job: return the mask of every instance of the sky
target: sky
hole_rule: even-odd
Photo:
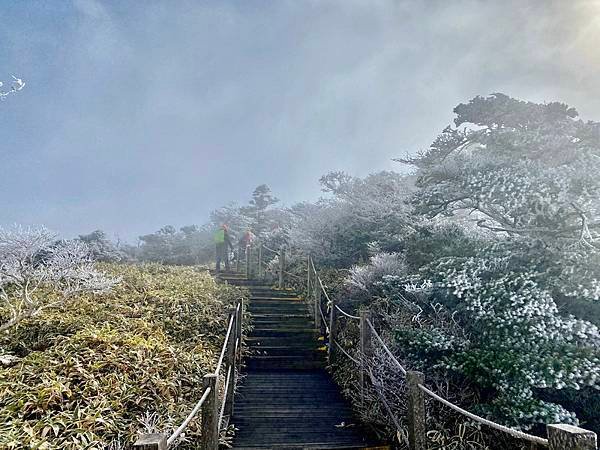
[[[562,101],[576,107],[583,119],[600,121],[600,0],[405,1],[399,0],[219,0],[142,0],[6,0],[0,6],[0,80],[8,81],[13,74],[27,82],[24,89],[0,103],[0,227],[13,224],[44,225],[67,238],[101,228],[111,236],[130,241],[167,224],[178,226],[206,223],[210,211],[231,202],[245,203],[256,186],[265,182],[286,205],[320,196],[319,177],[337,169],[359,177],[382,170],[407,170],[391,159],[426,148],[453,117],[452,108],[476,96],[499,92],[535,102]]]

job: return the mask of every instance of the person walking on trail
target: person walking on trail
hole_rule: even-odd
[[[246,249],[249,245],[250,247],[254,241],[256,237],[249,228],[247,230],[242,236],[239,241],[239,254],[243,256],[245,255]]]
[[[216,248],[216,272],[219,273],[221,268],[221,261],[224,261],[225,265],[225,270],[228,271],[230,270],[229,256],[229,249],[233,250],[233,244],[230,237],[229,232],[228,226],[224,223],[215,233],[214,237]]]

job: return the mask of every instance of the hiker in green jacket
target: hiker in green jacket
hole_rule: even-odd
[[[229,253],[229,249],[233,250],[233,244],[229,234],[229,230],[227,225],[223,224],[216,232],[214,236],[216,247],[216,272],[220,273],[221,261],[224,261],[225,265],[225,270],[230,271]]]

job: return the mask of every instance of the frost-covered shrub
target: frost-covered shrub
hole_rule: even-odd
[[[389,275],[394,276],[401,275],[406,273],[406,265],[403,256],[397,253],[378,253],[370,258],[369,264],[360,266],[353,266],[350,270],[345,282],[348,287],[363,291],[367,291],[371,288],[374,281]]]
[[[588,385],[600,390],[600,335],[596,326],[588,322],[560,314],[550,293],[538,283],[539,274],[523,271],[512,271],[510,258],[463,257],[459,258],[444,258],[421,270],[419,274],[411,277],[385,277],[381,283],[383,290],[390,299],[412,300],[422,316],[432,316],[435,312],[430,305],[436,302],[464,329],[465,336],[449,333],[437,323],[435,327],[397,328],[396,337],[409,358],[425,361],[427,365],[458,374],[473,382],[489,395],[488,401],[481,404],[478,408],[498,420],[527,428],[536,422],[547,423],[551,421],[576,423],[576,416],[559,405],[543,401],[533,393],[535,389],[580,389]],[[426,280],[429,287],[415,295],[406,287],[424,284]]]
[[[82,292],[105,293],[117,284],[118,279],[109,277],[96,268],[87,245],[80,240],[58,241],[56,235],[43,227],[35,228],[25,228],[17,226],[10,229],[0,229],[0,333],[18,325],[21,321],[38,315],[45,310],[64,307],[73,296]]]

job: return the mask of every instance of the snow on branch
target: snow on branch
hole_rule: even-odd
[[[22,79],[12,76],[12,81],[10,86],[8,89],[4,88],[4,83],[0,81],[0,101],[3,101],[6,97],[19,91],[23,89],[25,85],[25,83]]]

